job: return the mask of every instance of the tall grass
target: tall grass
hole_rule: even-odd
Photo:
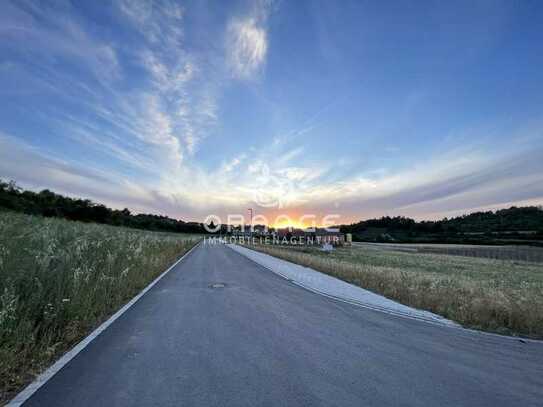
[[[467,327],[501,333],[543,338],[543,268],[541,264],[522,262],[430,254],[396,252],[355,247],[338,249],[332,253],[323,253],[317,249],[269,246],[251,247],[274,256],[315,269],[390,298],[407,305],[431,311],[458,322]]]
[[[0,212],[0,400],[5,400],[47,366],[51,361],[77,342],[137,293],[177,258],[195,244],[199,237],[192,235],[179,235],[141,231],[109,226],[35,217],[8,212]]]

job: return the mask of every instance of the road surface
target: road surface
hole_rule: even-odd
[[[470,332],[392,316],[332,300],[307,291],[276,275],[223,245],[200,245],[124,314],[33,395],[25,406],[288,406],[543,406],[543,345]]]

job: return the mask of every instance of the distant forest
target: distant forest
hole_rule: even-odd
[[[34,215],[41,215],[47,217],[58,217],[76,221],[91,222],[157,231],[191,233],[206,233],[201,223],[185,222],[164,216],[148,214],[132,214],[128,209],[116,210],[109,208],[104,205],[95,203],[87,199],[74,199],[50,191],[46,189],[39,192],[24,190],[17,186],[15,182],[5,182],[0,179],[0,208],[8,209]]]
[[[493,211],[477,212],[449,219],[445,218],[437,221],[422,221],[418,222],[412,219],[403,217],[383,217],[379,219],[371,219],[348,225],[344,225],[340,228],[343,233],[351,233],[354,240],[382,242],[404,242],[419,243],[429,242],[487,244],[517,244],[521,243],[538,244],[543,243],[543,208],[535,206],[515,207]]]
[[[340,230],[344,233],[351,233],[355,241],[411,243],[459,243],[482,244],[528,244],[543,245],[543,208],[534,206],[528,207],[513,207],[496,211],[477,212],[449,219],[445,218],[437,221],[417,221],[404,217],[386,217],[361,221],[350,225],[341,225]],[[100,223],[149,230],[188,233],[207,233],[201,223],[181,221],[164,216],[148,214],[133,214],[127,209],[115,210],[87,199],[69,198],[46,189],[39,192],[24,190],[12,182],[5,182],[0,179],[0,208],[49,217],[59,217],[71,220]],[[222,225],[221,232],[226,233],[226,225]]]

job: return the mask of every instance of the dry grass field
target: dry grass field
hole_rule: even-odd
[[[198,236],[151,232],[94,224],[87,224],[57,219],[36,217],[0,211],[0,402],[8,399],[20,388],[129,300],[199,240]]]
[[[344,247],[328,253],[313,247],[289,246],[250,246],[268,254],[310,267],[390,298],[407,305],[434,312],[468,327],[506,334],[543,338],[543,267],[540,263],[496,258],[469,257],[465,256],[375,249],[367,246]]]
[[[355,242],[354,246],[378,250],[387,250],[417,253],[424,253],[441,254],[502,260],[507,260],[538,263],[543,263],[543,247],[503,245],[505,246],[493,245],[477,245],[455,244],[417,244],[403,243],[399,244],[391,243],[377,243]]]

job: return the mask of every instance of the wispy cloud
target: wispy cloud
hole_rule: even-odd
[[[165,1],[157,2],[138,0],[118,2],[110,11],[126,29],[129,37],[131,30],[141,37],[141,41],[135,41],[128,47],[88,26],[80,17],[77,9],[69,4],[41,5],[24,1],[3,4],[0,20],[6,20],[0,29],[2,46],[9,46],[16,57],[10,65],[5,67],[6,74],[19,75],[30,91],[56,97],[57,103],[38,107],[43,110],[40,114],[57,138],[65,137],[88,148],[108,154],[146,172],[169,174],[179,169],[185,156],[195,152],[200,141],[206,137],[217,121],[217,95],[208,71],[198,66],[201,55],[187,51],[183,43],[184,11],[176,2]],[[128,83],[125,71],[141,71],[138,81]],[[30,105],[26,108],[34,118],[39,115]],[[67,118],[66,111],[78,111]],[[114,160],[102,166],[116,166]],[[153,161],[155,169],[148,168]],[[88,72],[92,78],[81,73]]]
[[[230,173],[231,172],[240,166],[240,164],[246,159],[246,155],[247,154],[243,153],[238,156],[235,157],[222,165],[220,172],[226,173]]]
[[[24,49],[27,61],[31,66],[37,56],[49,63],[53,63],[56,58],[67,64],[77,64],[78,68],[93,75],[96,82],[103,86],[112,80],[118,79],[121,74],[121,69],[114,46],[110,43],[94,38],[85,31],[74,16],[72,8],[67,4],[63,6],[59,4],[39,4],[22,0],[16,3],[6,3],[2,5],[4,9],[0,16],[0,35],[11,47]]]
[[[252,10],[248,15],[239,17],[232,18],[228,24],[226,40],[226,45],[227,59],[231,73],[237,79],[245,80],[254,78],[261,70],[265,63],[268,50],[267,21],[270,10],[271,3],[267,2],[255,2]]]
[[[142,34],[146,40],[139,49],[139,57],[142,64],[150,75],[152,87],[148,92],[152,94],[147,113],[151,117],[148,134],[156,133],[169,147],[171,157],[175,158],[174,169],[180,166],[184,153],[193,154],[199,141],[206,136],[207,126],[201,126],[203,114],[209,116],[209,110],[214,107],[213,97],[206,93],[207,100],[203,100],[201,83],[198,78],[202,73],[196,61],[197,57],[187,51],[183,45],[184,10],[175,2],[154,2],[139,0],[125,0],[118,4],[122,12]],[[204,105],[209,106],[206,113],[197,112],[194,107]]]
[[[25,142],[11,136],[0,133],[0,173],[4,177],[15,180],[33,188],[49,188],[73,196],[91,196],[115,207],[134,207],[140,210],[148,210],[152,208],[154,200],[151,193],[137,184],[126,179],[119,174],[115,174],[94,168],[88,168],[78,164],[76,160],[67,160],[46,154]],[[18,165],[24,162],[24,166]],[[34,176],[39,173],[39,177]]]
[[[380,216],[384,214],[401,214],[418,218],[441,217],[446,212],[454,210],[458,213],[474,210],[480,207],[488,207],[504,205],[510,202],[543,199],[543,164],[535,158],[543,154],[543,146],[539,145],[531,149],[513,149],[509,153],[499,155],[477,148],[466,147],[443,153],[431,160],[406,168],[396,170],[391,173],[378,175],[371,177],[355,174],[340,181],[329,184],[320,182],[307,189],[304,194],[310,207],[323,209],[337,206],[348,220],[364,217]]]
[[[129,19],[133,25],[143,36],[147,41],[155,46],[167,48],[180,47],[183,34],[183,30],[181,25],[184,12],[183,7],[174,1],[166,0],[159,1],[145,0],[121,0],[118,4],[120,9]]]
[[[267,38],[265,29],[258,25],[254,18],[247,18],[243,20],[236,20],[231,22],[229,28],[228,60],[234,76],[241,79],[248,79],[253,77],[258,71],[264,63],[267,51]]]

